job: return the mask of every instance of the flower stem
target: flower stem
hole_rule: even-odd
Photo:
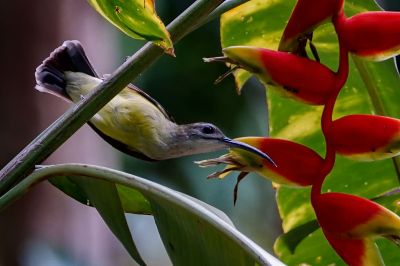
[[[339,65],[338,69],[336,73],[336,77],[335,88],[329,98],[324,107],[321,120],[321,126],[323,134],[325,139],[326,149],[326,153],[323,165],[319,174],[316,178],[313,183],[311,194],[311,199],[313,203],[315,199],[319,194],[320,196],[323,183],[326,177],[331,171],[333,167],[335,162],[336,152],[332,144],[332,142],[328,136],[328,132],[332,126],[333,120],[333,112],[336,101],[339,94],[341,90],[345,84],[347,80],[349,72],[349,60],[348,51],[341,41],[339,36]],[[340,36],[339,31],[340,25],[346,18],[343,12],[337,16],[333,18],[333,24],[334,24],[336,33]]]

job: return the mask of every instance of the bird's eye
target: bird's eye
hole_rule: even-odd
[[[211,126],[206,126],[202,128],[202,133],[207,134],[211,134],[215,133],[215,129]]]

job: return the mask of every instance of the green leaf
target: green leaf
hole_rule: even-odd
[[[0,211],[26,192],[34,185],[43,180],[51,178],[53,183],[75,198],[86,204],[85,199],[89,199],[89,203],[95,205],[107,223],[114,219],[120,217],[122,212],[122,205],[117,206],[117,202],[132,192],[136,195],[124,201],[141,206],[144,199],[149,202],[161,236],[172,262],[177,265],[283,265],[281,262],[263,250],[253,242],[235,229],[228,217],[223,213],[215,208],[181,193],[144,179],[125,173],[101,167],[82,165],[57,165],[42,168],[34,172],[0,198]],[[144,197],[137,197],[140,193]]]
[[[143,195],[143,194],[136,190],[125,186],[121,186],[117,184],[116,186],[118,191],[118,192],[122,205],[123,208],[126,213],[143,214],[151,214],[151,208],[150,203]]]
[[[97,210],[107,225],[113,233],[120,241],[135,261],[144,266],[145,264],[138,251],[135,245],[130,232],[121,203],[116,186],[115,184],[106,181],[83,177],[84,176],[70,177],[76,185],[86,193],[89,201]]]
[[[115,26],[130,37],[137,39],[142,39],[152,41],[157,45],[163,48],[168,53],[174,55],[173,45],[166,27],[156,13],[154,0],[88,0],[94,9]]]
[[[121,242],[133,258],[141,265],[145,264],[138,251],[134,243],[123,211],[139,213],[150,212],[150,207],[148,201],[139,193],[135,190],[125,187],[119,187],[114,184],[109,182],[76,176],[68,176],[60,175],[49,180],[52,184],[71,197],[84,204],[90,206],[95,207],[112,232]],[[147,209],[143,208],[144,205]]]
[[[398,215],[400,215],[400,191],[399,189],[395,189],[387,192],[373,199],[372,200],[394,212]]]
[[[296,248],[302,240],[315,231],[319,228],[319,224],[316,220],[312,220],[310,221],[297,227],[282,235],[276,240],[274,249],[277,251],[279,256],[283,256],[282,252],[290,252],[290,254],[296,253],[295,252]]]
[[[400,94],[398,90],[400,79],[393,60],[389,60],[382,62],[370,62],[354,57],[350,64],[350,72],[348,81],[340,94],[334,110],[334,119],[348,114],[365,113],[375,113],[400,118]],[[296,0],[252,0],[224,14],[221,18],[221,42],[223,47],[235,45],[249,45],[263,47],[276,50],[284,28]],[[320,127],[322,106],[311,106],[285,98],[277,94],[273,87],[267,87],[270,122],[270,135],[276,137],[292,140],[303,144],[314,149],[323,156],[325,151],[324,139]],[[373,198],[389,190],[399,187],[397,159],[372,162],[356,162],[337,156],[335,167],[324,183],[323,191],[334,191],[354,194],[368,198]],[[284,232],[288,232],[315,219],[314,213],[310,203],[309,189],[295,189],[281,186],[278,190],[277,198],[278,206],[283,223]],[[317,231],[304,239],[297,247],[294,255],[289,255],[290,246],[283,247],[279,244],[276,251],[284,262],[293,265],[298,263],[321,264],[337,263],[341,261],[335,254],[321,233]],[[313,41],[318,50],[322,62],[336,72],[338,62],[338,47],[336,35],[332,26],[328,23],[320,27],[314,32]],[[379,9],[373,0],[354,0],[345,2],[345,12],[347,16],[364,11]],[[386,246],[382,246],[382,251],[385,261],[400,261],[400,252],[387,254]],[[244,71],[236,74],[236,82],[240,87],[250,75]]]
[[[123,210],[127,213],[142,214],[151,214],[151,207],[149,201],[138,191],[125,186],[116,185]],[[50,183],[51,183],[66,194],[71,197],[83,204],[94,207],[93,202],[89,198],[89,197],[76,182],[73,181],[73,177],[61,176],[49,178]]]

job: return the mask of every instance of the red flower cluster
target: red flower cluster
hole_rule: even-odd
[[[330,12],[322,8],[325,17],[301,16],[301,5],[319,5],[323,1],[304,0],[299,0],[288,23],[287,29],[299,24],[300,18],[311,23],[306,27],[299,29],[298,36],[304,35],[317,26],[324,20],[329,18],[332,22],[338,36],[340,51],[339,69],[335,74],[336,82],[330,89],[330,94],[325,103],[321,124],[327,147],[326,157],[320,172],[313,180],[311,199],[318,221],[328,241],[345,262],[351,265],[382,265],[382,260],[379,252],[373,240],[380,235],[398,243],[400,238],[400,218],[393,212],[369,200],[352,195],[337,193],[321,193],[322,183],[333,167],[336,153],[358,160],[376,160],[390,158],[399,154],[400,148],[400,120],[383,116],[369,115],[348,115],[332,122],[332,113],[336,99],[347,78],[349,65],[348,58],[349,53],[372,60],[382,60],[397,54],[400,49],[400,13],[394,12],[365,12],[346,19],[343,10],[343,1],[329,1]],[[289,31],[285,29],[280,48],[285,51],[297,53],[298,49],[295,44],[288,47],[287,43],[296,43],[290,35],[284,35]],[[302,40],[298,40],[297,46],[304,45]]]
[[[338,94],[346,82],[349,71],[349,53],[371,60],[382,60],[400,53],[400,12],[366,12],[347,18],[343,12],[344,0],[298,0],[283,34],[278,51],[254,47],[237,46],[225,48],[222,53],[226,56],[218,59],[252,72],[265,84],[272,85],[284,95],[311,105],[323,105],[321,127],[326,143],[326,156],[322,158],[309,148],[290,141],[267,138],[241,138],[240,140],[256,147],[270,155],[278,167],[274,167],[245,152],[234,150],[220,158],[203,161],[200,165],[207,166],[223,163],[228,165],[223,171],[215,173],[211,177],[223,177],[231,171],[241,171],[238,181],[249,172],[255,172],[280,184],[299,186],[312,186],[311,201],[319,223],[328,241],[345,262],[351,265],[382,265],[382,260],[373,239],[380,235],[400,244],[400,218],[396,214],[372,201],[357,196],[339,193],[322,193],[321,189],[323,182],[334,166],[336,153],[357,160],[379,160],[397,156],[400,152],[400,120],[383,116],[359,114],[345,116],[333,122],[332,115]],[[333,23],[339,42],[339,68],[335,73],[319,62],[318,55],[312,43],[312,31],[325,22]],[[317,61],[307,59],[306,47],[308,43]],[[296,166],[288,163],[296,162]]]

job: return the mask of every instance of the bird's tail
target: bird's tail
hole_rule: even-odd
[[[65,88],[66,88],[65,71],[80,72],[96,77],[98,76],[89,61],[79,41],[74,40],[72,41],[66,41],[52,52],[49,57],[44,60],[43,63],[36,68],[35,76],[37,85],[35,87],[37,90],[55,95],[64,99],[71,100],[71,99],[67,94]]]

